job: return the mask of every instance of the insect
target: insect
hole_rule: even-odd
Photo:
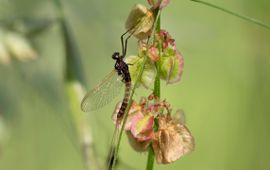
[[[131,34],[126,38],[124,43],[124,36],[130,31],[128,30],[121,36],[122,54],[118,52],[114,52],[111,59],[115,60],[114,70],[104,78],[102,82],[99,84],[93,89],[86,94],[81,103],[81,107],[82,111],[87,112],[96,110],[102,107],[111,102],[113,98],[117,96],[119,93],[124,83],[125,85],[125,94],[119,111],[117,115],[117,120],[121,120],[127,106],[131,89],[131,79],[127,63],[125,63],[124,58],[126,56],[128,39],[133,35]],[[120,76],[121,80],[120,82],[119,78]]]
[[[127,30],[121,37],[122,55],[118,52],[114,52],[111,59],[115,60],[114,70],[106,76],[100,84],[99,84],[93,89],[86,94],[81,103],[81,108],[83,112],[93,111],[98,109],[102,107],[111,102],[113,98],[119,94],[122,88],[121,88],[125,83],[125,94],[121,106],[117,115],[117,122],[121,121],[127,107],[131,90],[131,79],[127,63],[125,63],[124,58],[126,56],[128,39],[133,35],[131,33],[124,42],[124,36],[131,30]],[[116,126],[115,128],[111,144],[111,149],[108,155],[107,165],[107,169],[111,169],[113,164],[114,158],[115,149],[114,149],[117,142],[117,137],[119,134],[119,130]],[[119,76],[122,79],[119,82]]]
[[[145,19],[144,17],[139,19],[133,15],[138,14],[145,13],[146,17],[149,15],[149,11],[147,8],[136,6],[134,10],[138,12],[131,12],[128,18],[126,25],[127,31],[121,36],[122,54],[118,52],[113,53],[112,57],[115,61],[115,69],[98,85],[92,90],[86,94],[82,101],[81,105],[81,109],[86,112],[95,110],[109,103],[112,99],[114,97],[119,94],[119,90],[123,83],[118,83],[121,81],[115,81],[115,75],[120,76],[125,85],[125,94],[122,103],[121,107],[117,115],[117,120],[121,119],[127,106],[131,88],[131,79],[128,68],[128,64],[124,62],[124,57],[126,56],[128,39],[133,35],[135,36],[141,34],[146,36],[153,25],[154,19],[150,11],[151,15]],[[124,43],[124,37],[127,33],[131,33],[127,37]]]
[[[102,82],[93,89],[86,94],[81,103],[81,108],[83,112],[93,111],[102,107],[111,102],[114,97],[120,92],[121,87],[125,84],[125,94],[121,104],[121,106],[117,114],[117,124],[121,122],[122,119],[128,104],[129,98],[130,97],[132,84],[131,83],[131,79],[128,67],[129,64],[125,63],[124,58],[126,56],[127,48],[127,44],[128,40],[140,27],[137,28],[137,25],[132,27],[121,36],[122,54],[118,52],[113,52],[112,58],[115,62],[114,70],[104,78]],[[113,166],[116,161],[115,153],[116,153],[115,149],[118,142],[119,129],[116,125],[115,128],[112,139],[110,148],[111,147],[108,157],[107,163],[106,165],[108,170],[110,170]],[[128,33],[130,33],[126,39],[124,40],[124,36]],[[119,76],[123,80],[119,82]],[[118,82],[117,80],[118,77]]]

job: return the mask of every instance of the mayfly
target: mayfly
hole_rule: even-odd
[[[127,43],[128,39],[133,35],[131,34],[126,38],[124,43],[124,36],[131,30],[127,30],[121,37],[122,51],[122,55],[118,52],[114,52],[111,59],[115,60],[114,70],[104,78],[102,82],[99,84],[93,89],[86,94],[81,103],[81,107],[82,111],[87,112],[96,110],[104,106],[110,102],[115,97],[119,94],[121,88],[125,83],[125,94],[119,111],[117,115],[117,120],[121,120],[127,106],[129,98],[131,87],[131,79],[127,63],[125,63],[124,58],[126,56],[127,48]],[[121,80],[120,82],[119,78],[120,76]]]
[[[131,30],[127,30],[121,37],[122,55],[118,52],[113,53],[112,57],[115,61],[114,70],[104,78],[104,80],[93,89],[86,94],[81,103],[81,107],[82,111],[87,112],[96,110],[102,107],[111,102],[114,97],[117,96],[122,88],[121,88],[125,83],[125,94],[120,108],[117,114],[117,123],[120,123],[127,107],[131,90],[131,79],[127,63],[125,63],[124,58],[126,56],[128,39],[132,36],[132,33],[126,38],[124,43],[124,36]],[[111,150],[108,156],[108,162],[107,160],[108,169],[111,169],[112,164],[114,160],[114,155],[115,143],[117,143],[118,132],[119,132],[116,125],[114,132],[111,146]],[[119,77],[120,77],[122,81],[119,81]]]
[[[118,52],[113,53],[112,57],[115,61],[115,69],[97,86],[92,90],[86,94],[82,101],[81,105],[81,109],[86,112],[95,110],[109,103],[112,99],[114,97],[119,94],[119,90],[124,81],[125,87],[125,95],[123,99],[122,104],[119,111],[117,115],[117,120],[121,120],[122,117],[127,106],[131,88],[131,79],[128,68],[128,64],[124,62],[124,57],[126,56],[127,48],[127,42],[129,38],[133,35],[142,38],[147,38],[149,32],[152,28],[154,21],[154,17],[152,11],[141,5],[136,5],[130,13],[126,22],[126,27],[127,31],[121,36],[122,54]],[[120,81],[116,81],[115,75],[122,78],[122,82]],[[124,43],[124,37],[127,33],[131,33],[127,37]]]
[[[111,146],[110,151],[108,156],[107,167],[109,170],[116,166],[117,154],[118,149],[119,145],[119,126],[125,112],[126,111],[131,93],[131,79],[129,71],[128,64],[124,62],[124,57],[126,56],[127,48],[127,42],[129,38],[133,35],[138,38],[142,40],[148,38],[149,42],[149,35],[152,29],[154,21],[154,17],[152,12],[145,7],[137,5],[130,13],[128,18],[126,24],[127,31],[121,36],[122,54],[115,52],[111,57],[116,61],[115,64],[114,71],[107,76],[98,86],[86,94],[82,101],[81,105],[81,109],[86,112],[95,110],[107,104],[111,101],[113,97],[119,94],[119,90],[122,85],[125,84],[125,94],[121,104],[121,106],[117,114],[117,118]],[[113,78],[116,75],[121,78],[123,83],[117,83],[121,81],[115,81],[115,78]],[[131,34],[126,38],[124,43],[124,37],[127,32]],[[122,123],[122,127],[124,126]]]

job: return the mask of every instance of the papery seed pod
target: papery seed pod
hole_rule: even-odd
[[[125,130],[126,130],[130,131],[133,125],[134,121],[134,117],[136,117],[136,116],[144,113],[142,113],[142,109],[141,105],[138,104],[134,101],[133,100],[132,106],[131,106],[129,111],[127,120],[125,126]]]
[[[154,17],[153,12],[146,7],[140,4],[138,4],[134,6],[134,7],[130,12],[125,24],[126,29],[137,38],[140,40],[146,39],[149,35],[153,26],[155,18],[154,20]]]
[[[142,75],[141,80],[139,80],[140,84],[138,85],[142,84],[145,88],[152,88],[154,83],[157,72],[154,64],[149,60],[145,63],[145,66]],[[139,71],[141,67],[141,65],[143,61],[143,57],[135,56],[129,56],[125,58],[125,62],[131,64],[129,67],[129,71],[131,76],[132,81],[134,81],[137,79]]]
[[[141,152],[146,151],[148,146],[150,143],[154,135],[153,128],[152,129],[154,122],[154,117],[150,114],[145,114],[142,110],[141,105],[140,105],[135,102],[133,102],[128,114],[127,120],[125,126],[125,130],[131,145],[136,151]],[[118,112],[121,103],[119,104],[118,104],[114,113],[114,115]],[[115,116],[113,116],[113,117],[117,117]]]
[[[130,131],[126,131],[126,132],[128,139],[129,142],[131,146],[135,151],[140,152],[144,152],[148,150],[148,147],[151,142],[151,140],[145,141],[139,141],[136,139],[134,137],[131,133]]]
[[[159,60],[160,59],[159,52],[159,51],[156,47],[152,46],[148,49],[148,56],[151,60],[155,62]]]
[[[23,36],[17,33],[13,32],[10,32],[6,34],[5,39],[6,46],[9,50],[13,56],[22,61],[28,60],[32,60],[37,58],[37,53],[32,47],[29,41]]]
[[[176,51],[176,46],[175,41],[171,36],[168,31],[162,29],[159,33],[155,34],[157,35],[155,36],[158,41],[161,42],[163,50],[164,49],[174,49],[172,50]]]
[[[153,142],[153,147],[155,154],[157,162],[157,163],[166,164],[171,163],[175,161],[184,155],[190,152],[194,149],[194,140],[190,132],[186,126],[179,123],[175,123],[169,115],[165,116],[165,115],[159,117],[159,128],[155,135]]]
[[[180,52],[176,51],[175,51],[172,49],[167,49],[163,56],[161,58],[161,78],[165,80],[168,84],[175,83],[181,80],[182,75],[184,66],[184,61],[183,57]]]
[[[152,89],[153,87],[153,86],[157,72],[156,68],[153,63],[149,62],[148,61],[145,65],[145,68],[143,72],[141,82],[144,87],[148,89]]]
[[[132,122],[130,130],[134,138],[139,141],[147,141],[153,138],[154,132],[153,133],[154,116],[150,113],[146,114],[140,113],[136,113],[138,114],[134,115],[131,121]]]

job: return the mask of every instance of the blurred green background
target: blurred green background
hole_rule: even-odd
[[[161,95],[169,101],[175,109],[182,108],[186,113],[187,125],[195,138],[196,147],[194,152],[169,165],[155,165],[155,169],[159,170],[163,169],[170,170],[182,169],[195,170],[265,170],[270,169],[270,75],[270,31],[266,29],[203,5],[186,0],[172,1],[169,6],[163,10],[161,22],[163,28],[167,29],[175,39],[178,48],[184,56],[185,62],[184,74],[181,83],[167,86],[163,83],[161,89]],[[83,170],[82,159],[71,117],[68,99],[64,84],[65,54],[63,40],[59,24],[55,24],[31,39],[33,46],[40,55],[36,61],[21,62],[14,59],[9,65],[0,65],[0,112],[1,116],[0,127],[3,132],[0,138],[0,170]],[[83,67],[86,75],[89,89],[93,87],[113,69],[113,61],[110,56],[115,50],[120,50],[120,36],[124,31],[124,22],[129,12],[135,3],[147,4],[145,0],[132,1],[108,0],[91,1],[79,0],[63,0],[64,12],[73,32],[81,54]],[[34,19],[47,18],[53,18],[59,14],[53,1],[35,0],[0,0],[0,19],[18,17],[25,17]],[[93,138],[96,159],[105,161],[113,131],[111,116],[115,103],[121,99],[121,95],[116,100],[101,110],[87,115]],[[208,0],[211,2],[245,15],[251,16],[270,24],[270,0],[228,0],[224,1]],[[119,164],[119,169],[145,169],[147,157],[147,153],[138,153],[132,151],[125,136],[120,149]],[[128,54],[136,54],[136,39],[130,39]],[[149,95],[151,91],[144,91],[136,93],[136,98]]]

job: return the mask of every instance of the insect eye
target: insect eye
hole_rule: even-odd
[[[119,54],[120,56],[119,52],[114,52],[112,56],[113,59],[115,59],[119,58]]]

